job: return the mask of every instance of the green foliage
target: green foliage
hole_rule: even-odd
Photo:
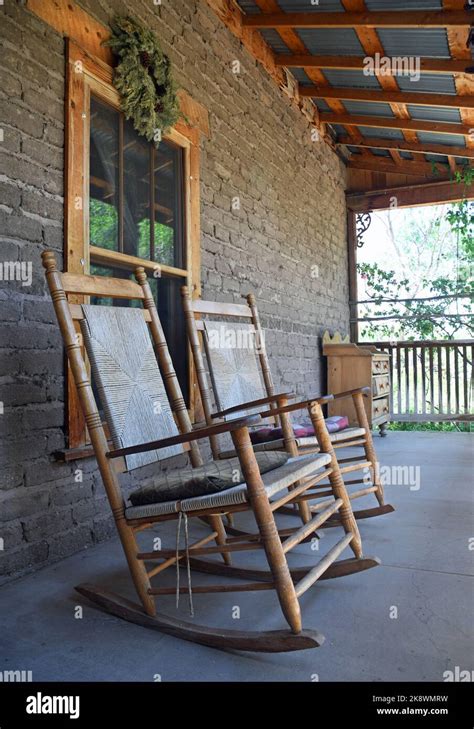
[[[92,245],[110,250],[117,250],[118,230],[118,210],[112,205],[93,198],[91,198],[89,211],[90,225],[90,241]]]
[[[121,106],[126,118],[132,120],[134,127],[139,134],[158,145],[162,135],[179,120],[180,113],[176,87],[171,74],[171,65],[168,57],[164,54],[154,33],[138,24],[133,18],[119,16],[112,22],[112,37],[104,44],[111,47],[118,60],[114,75],[114,85],[121,97]]]
[[[414,212],[402,219],[403,227],[394,231],[394,221],[389,216],[386,225],[398,258],[398,271],[383,268],[376,263],[359,263],[357,267],[365,290],[361,298],[372,300],[362,311],[361,316],[376,317],[402,317],[364,323],[360,338],[409,340],[420,339],[447,339],[465,335],[472,336],[472,329],[468,315],[472,311],[469,298],[457,298],[458,295],[474,296],[474,284],[472,274],[472,266],[474,258],[474,202],[466,200],[449,206],[443,213],[433,216]],[[474,179],[474,169],[468,168],[462,173],[457,173],[457,181],[470,185]],[[418,300],[429,296],[450,298]]]
[[[420,431],[443,432],[471,432],[471,427],[470,423],[464,422],[431,422],[421,423],[399,422],[390,422],[388,425],[388,430],[395,431]]]

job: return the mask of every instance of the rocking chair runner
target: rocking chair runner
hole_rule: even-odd
[[[188,336],[191,346],[206,423],[210,425],[218,419],[258,413],[263,417],[270,417],[276,426],[281,425],[283,438],[254,443],[255,451],[287,448],[288,431],[293,432],[288,413],[307,408],[307,401],[286,407],[288,400],[296,396],[287,393],[276,395],[254,294],[247,295],[247,304],[231,304],[191,299],[188,287],[182,286],[182,293]],[[364,478],[347,480],[346,485],[364,484],[363,488],[349,492],[349,498],[354,499],[374,493],[379,506],[353,512],[356,519],[367,518],[393,512],[393,506],[384,502],[383,488],[376,469],[377,458],[363,400],[367,387],[332,395],[332,399],[352,398],[360,426],[329,434],[333,449],[355,447],[363,449],[363,454],[339,459],[341,474],[351,474],[356,471],[369,469],[371,482]],[[319,452],[318,438],[314,434],[295,438],[296,453],[305,454]],[[211,436],[210,441],[214,458],[227,458],[231,453],[221,450],[218,436]],[[336,514],[325,526],[335,526],[341,523]],[[262,404],[269,403],[271,412],[262,412]],[[281,512],[295,514],[293,509],[284,506]],[[205,359],[209,370],[209,378],[206,372]],[[236,344],[237,334],[242,340]]]
[[[363,558],[358,530],[337,464],[331,452],[295,458],[267,473],[261,475],[247,429],[260,419],[254,416],[192,431],[184,402],[178,388],[170,405],[153,349],[154,343],[158,348],[165,380],[174,373],[162,332],[155,304],[143,269],[138,270],[139,285],[131,281],[72,274],[60,274],[53,252],[45,251],[42,256],[48,284],[95,454],[133,582],[143,607],[91,585],[80,585],[75,589],[107,610],[127,620],[189,640],[211,646],[269,652],[300,650],[319,646],[324,639],[318,632],[302,630],[299,597],[316,581],[367,569],[380,563],[376,558]],[[165,569],[181,562],[190,551],[191,566],[212,573],[254,577],[259,582],[203,585],[193,587],[193,593],[275,590],[290,631],[251,632],[215,629],[199,626],[156,614],[155,596],[172,594],[175,588],[152,586],[151,580]],[[118,472],[163,459],[187,448],[194,466],[202,463],[196,440],[226,432],[231,435],[240,466],[241,484],[219,493],[137,506],[126,506],[118,479]],[[137,533],[164,521],[179,519],[180,515],[206,517],[211,525],[211,533],[183,550],[140,551],[136,538]],[[290,570],[285,555],[335,513],[339,513],[346,534],[316,565]],[[325,477],[330,477],[332,498],[320,503],[318,514],[300,528],[277,532],[273,512],[283,504],[299,504],[309,488]],[[270,570],[233,569],[226,565],[193,557],[217,554],[223,555],[249,549],[263,549]],[[227,538],[221,522],[221,514],[252,511],[258,528],[255,534],[237,538]],[[81,322],[86,347],[95,375],[114,445],[109,447],[74,324],[75,320]],[[140,301],[145,309],[68,304],[67,294],[109,296]],[[309,410],[324,451],[325,429],[320,402],[313,401]],[[356,558],[336,562],[337,557],[349,545]],[[159,562],[157,566],[146,570],[145,562]],[[173,412],[183,431],[179,435],[173,416]],[[123,367],[117,363],[122,354],[125,361]],[[216,546],[205,546],[214,539]]]

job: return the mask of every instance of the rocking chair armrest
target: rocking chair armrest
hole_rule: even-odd
[[[347,398],[357,394],[361,394],[366,397],[367,397],[370,391],[369,385],[360,387],[338,393],[333,394],[332,397],[334,400]]]
[[[293,412],[302,409],[308,409],[312,403],[316,402],[322,405],[337,399],[343,399],[357,394],[361,394],[365,396],[370,392],[370,387],[364,386],[339,393],[326,395],[308,399],[282,407],[258,413],[262,419],[281,414]]]
[[[243,410],[250,409],[273,402],[277,402],[280,398],[293,399],[297,396],[293,393],[289,393],[285,392],[272,395],[262,398],[237,405],[216,412],[210,417],[217,418],[225,416],[234,412],[239,412]]]
[[[252,415],[247,417],[223,422],[210,426],[203,427],[192,431],[167,438],[117,449],[111,450],[106,454],[108,458],[116,458],[128,455],[166,448],[176,445],[187,443],[203,438],[208,438],[211,436],[255,425],[261,422],[260,415]]]
[[[261,411],[257,414],[263,419],[281,414],[293,412],[304,409],[308,409],[312,403],[316,402],[323,405],[334,399],[332,395],[327,395],[309,399],[295,403],[292,403],[286,406],[280,407],[265,411]]]

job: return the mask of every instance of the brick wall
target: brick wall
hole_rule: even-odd
[[[300,395],[318,392],[322,374],[318,339],[325,328],[348,330],[348,295],[345,234],[344,167],[327,145],[311,141],[309,124],[289,103],[265,73],[217,19],[204,1],[187,0],[155,6],[150,0],[134,0],[133,14],[156,30],[172,60],[179,84],[210,111],[211,137],[202,141],[202,276],[204,297],[241,302],[242,294],[252,291],[257,295],[278,390],[295,389]],[[50,453],[65,446],[63,357],[60,338],[44,283],[39,253],[51,247],[61,256],[63,244],[64,40],[14,0],[8,0],[1,9],[0,35],[3,41],[0,125],[5,135],[0,145],[0,261],[32,263],[32,284],[0,280],[0,400],[5,411],[0,416],[0,534],[4,549],[0,551],[0,580],[5,580],[103,540],[113,532],[101,482],[91,460],[64,465],[53,462]],[[130,3],[82,0],[79,4],[104,23],[116,12],[130,11]],[[240,74],[232,74],[232,61],[241,61]],[[232,199],[239,198],[240,209],[233,209]],[[125,477],[125,488],[133,481]]]

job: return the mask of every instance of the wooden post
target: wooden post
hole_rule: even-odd
[[[256,303],[256,296],[251,292],[246,298],[247,302],[252,314],[252,320],[258,340],[256,343],[258,346],[258,354],[265,386],[267,396],[274,395],[275,393],[274,385],[265,345],[263,332]],[[274,419],[276,427],[282,422],[278,415]],[[275,407],[274,403],[270,403],[270,410]]]
[[[147,614],[153,617],[156,613],[155,600],[147,593],[151,586],[143,563],[137,560],[138,547],[133,530],[126,524],[124,502],[119,483],[111,461],[106,456],[109,449],[84,360],[78,341],[60,273],[57,268],[55,256],[52,251],[43,251],[42,261],[56,314],[81,404],[101,475],[135,587]]]
[[[143,267],[137,267],[135,271],[135,278],[142,288],[145,296],[144,301],[144,308],[150,312],[150,328],[155,349],[172,410],[176,415],[181,433],[191,432],[193,428],[170,355],[154,299]],[[202,465],[203,461],[198,445],[195,441],[190,444],[191,448],[190,453],[191,462],[194,467]]]
[[[356,214],[353,210],[348,210],[347,215],[347,234],[348,256],[349,297],[351,303],[349,307],[350,319],[356,321],[351,321],[350,326],[350,338],[351,342],[357,343],[359,338],[359,324],[357,320],[358,316],[358,307],[357,303],[358,297],[357,272],[357,245],[356,222]]]
[[[239,459],[243,474],[243,480],[247,483],[248,496],[262,539],[263,545],[274,581],[279,601],[284,615],[292,631],[297,634],[302,630],[301,614],[299,604],[294,585],[276,526],[273,513],[262,480],[247,428],[238,428],[231,433],[234,446]]]
[[[339,514],[342,525],[347,534],[352,533],[353,537],[350,543],[350,547],[357,558],[362,557],[362,544],[357,524],[353,514],[351,503],[341,474],[340,469],[332,444],[330,437],[325,424],[323,412],[321,406],[317,401],[312,401],[309,406],[309,412],[321,453],[328,453],[331,457],[329,480],[330,481],[334,497],[342,499],[343,503],[339,510]]]
[[[188,286],[182,286],[181,290],[187,333],[191,349],[200,391],[201,400],[207,425],[212,425],[214,421],[212,417],[212,405],[206,373],[204,361],[199,340],[199,336],[195,321],[195,315],[192,306],[192,302]],[[210,436],[211,451],[214,459],[218,459],[220,454],[219,440],[217,436]]]
[[[377,457],[373,443],[372,434],[366,412],[362,393],[357,393],[352,396],[355,409],[360,427],[364,428],[365,432],[365,438],[364,449],[367,459],[372,464],[370,468],[373,483],[378,489],[374,493],[381,507],[384,503],[384,497],[383,488],[379,476],[379,471]]]

